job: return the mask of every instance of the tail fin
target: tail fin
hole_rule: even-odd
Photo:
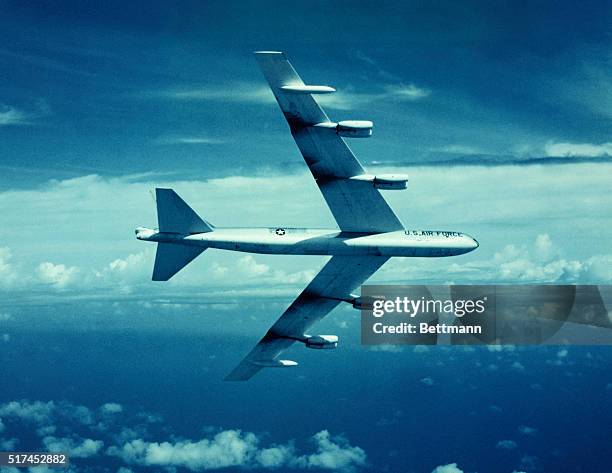
[[[165,233],[178,233],[183,234],[204,233],[213,231],[214,227],[200,217],[171,189],[156,188],[156,196],[159,231]],[[199,246],[190,246],[177,243],[160,242],[158,245],[152,279],[154,281],[167,281],[206,249]]]
[[[178,196],[174,190],[170,189],[156,188],[156,196],[159,232],[180,233],[190,234],[195,233],[204,233],[213,231],[214,227],[196,214],[194,210],[185,203],[182,198]]]

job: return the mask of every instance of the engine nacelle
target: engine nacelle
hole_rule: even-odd
[[[287,85],[285,86],[281,86],[281,90],[291,93],[298,94],[328,94],[337,91],[333,88],[328,86],[312,85]]]
[[[396,190],[407,189],[408,176],[404,175],[394,174],[386,174],[384,175],[376,175],[373,183],[375,188],[381,189]]]
[[[402,190],[407,188],[408,176],[401,174],[392,174],[370,175],[364,175],[354,176],[349,179],[356,180],[372,183],[373,186],[378,189],[391,190]]]
[[[336,124],[336,133],[341,136],[345,137],[354,138],[359,138],[370,137],[372,134],[373,122],[369,121],[364,121],[351,120],[347,121],[342,121]]]
[[[277,368],[294,367],[298,365],[298,363],[294,361],[290,360],[258,360],[250,362],[255,365],[267,368]]]
[[[358,296],[351,300],[350,301],[355,309],[362,310],[372,310],[376,300],[384,300],[385,298],[381,296],[380,297],[374,296]]]
[[[338,336],[332,335],[318,335],[316,336],[310,336],[305,340],[305,344],[307,348],[316,349],[333,349],[337,348],[338,344]]]

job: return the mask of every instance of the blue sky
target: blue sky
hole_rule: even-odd
[[[476,252],[449,259],[393,259],[372,280],[391,283],[570,283],[609,284],[612,280],[612,141],[610,134],[612,115],[612,10],[603,2],[474,2],[310,2],[306,4],[253,2],[104,2],[63,2],[53,5],[0,1],[0,152],[0,357],[3,376],[16,381],[0,388],[0,450],[64,448],[74,453],[74,471],[196,471],[214,468],[435,473],[573,471],[607,471],[610,415],[604,408],[612,393],[608,348],[548,347],[501,350],[449,348],[371,350],[359,346],[359,312],[342,307],[318,324],[321,332],[341,335],[341,349],[330,353],[307,352],[295,346],[288,355],[301,363],[293,372],[266,371],[247,385],[229,385],[221,381],[322,266],[325,258],[241,254],[209,250],[167,284],[150,282],[155,246],[134,240],[134,227],[157,224],[151,188],[173,186],[204,218],[219,226],[334,226],[334,222],[293,141],[251,53],[259,49],[284,50],[306,83],[334,85],[339,92],[320,101],[332,119],[367,119],[375,121],[373,138],[349,142],[356,155],[371,171],[408,173],[409,189],[384,195],[408,228],[465,231],[482,244]]]
[[[341,91],[330,103],[330,113],[337,118],[370,118],[377,124],[376,139],[355,145],[364,161],[416,162],[474,155],[523,159],[559,155],[609,156],[610,102],[609,10],[600,3],[583,3],[579,9],[556,2],[486,5],[482,3],[426,5],[383,3],[309,2],[308,6],[213,2],[180,5],[110,2],[104,9],[88,2],[63,3],[51,6],[3,2],[1,60],[4,73],[0,89],[3,183],[4,187],[89,173],[112,175],[156,171],[203,177],[239,174],[301,162],[277,109],[262,104],[273,101],[250,53],[257,49],[283,49],[308,81],[330,83]],[[554,146],[589,144],[595,148]]]

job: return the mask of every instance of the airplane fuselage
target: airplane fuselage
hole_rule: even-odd
[[[216,228],[211,232],[191,234],[160,232],[144,228],[137,229],[136,234],[138,239],[148,241],[161,242],[262,254],[323,255],[342,255],[353,256],[364,255],[414,257],[438,257],[459,255],[470,252],[478,247],[478,242],[470,236],[461,232],[444,231],[405,230],[383,233],[362,233],[342,232],[338,230],[276,227],[272,228]]]

